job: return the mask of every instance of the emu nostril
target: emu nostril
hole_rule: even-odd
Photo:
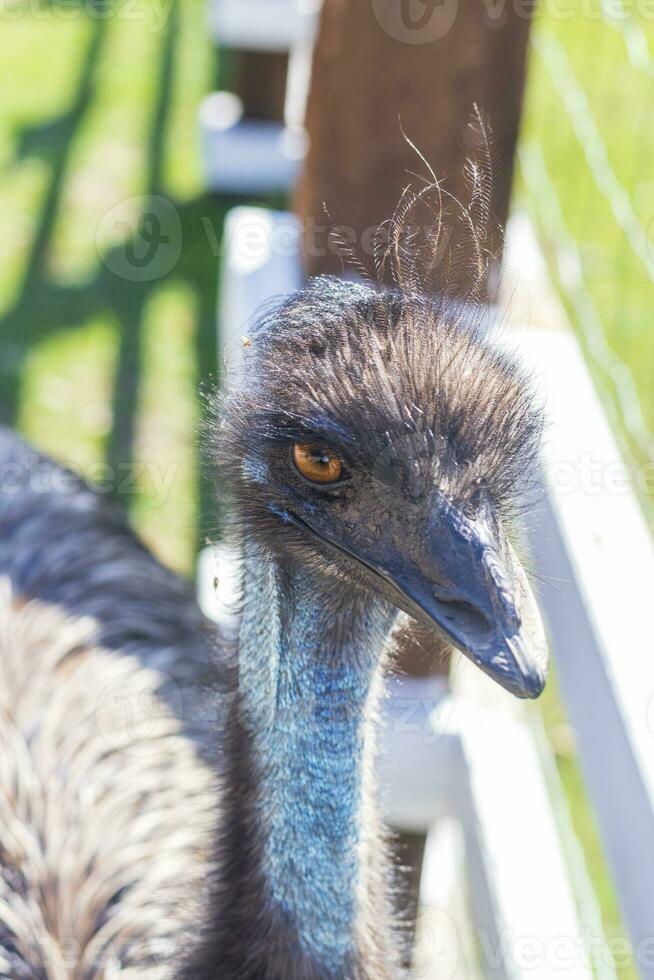
[[[435,596],[442,605],[446,607],[443,612],[444,618],[478,634],[487,633],[491,628],[491,623],[481,610],[468,601],[454,597],[447,596],[434,592]]]

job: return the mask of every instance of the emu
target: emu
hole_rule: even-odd
[[[176,976],[179,980],[391,980],[401,977],[399,930],[391,911],[389,862],[384,832],[376,813],[375,731],[384,671],[392,655],[392,633],[402,612],[424,623],[517,697],[536,698],[546,682],[546,652],[540,620],[513,537],[523,507],[528,506],[543,417],[518,366],[486,337],[483,314],[461,304],[428,296],[406,279],[395,290],[320,278],[263,316],[246,347],[244,369],[216,405],[206,438],[231,504],[229,527],[240,553],[241,598],[236,636],[214,636],[185,585],[158,563],[135,538],[115,505],[5,431],[0,437],[0,812],[0,975],[19,980]]]

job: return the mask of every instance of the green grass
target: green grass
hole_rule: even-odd
[[[627,457],[642,476],[642,503],[653,517],[654,474],[646,467],[654,458],[654,331],[651,324],[654,305],[654,129],[650,122],[654,104],[654,20],[634,14],[627,22],[638,33],[631,60],[623,34],[601,17],[598,3],[564,0],[553,7],[561,16],[554,16],[545,4],[536,22],[523,134],[524,155],[519,190],[538,223],[554,278],[581,338],[598,387],[613,418]],[[542,173],[534,163],[534,149],[542,162]]]
[[[199,414],[198,387],[216,365],[215,298],[218,259],[212,252],[207,223],[219,239],[226,205],[203,193],[197,145],[196,113],[199,100],[212,85],[216,57],[207,37],[204,0],[168,0],[161,8],[142,0],[124,7],[94,4],[61,7],[44,1],[37,9],[10,5],[0,13],[0,103],[0,418],[16,425],[39,446],[70,462],[93,478],[107,477],[127,504],[138,529],[161,556],[179,570],[190,574],[201,529],[199,517],[201,490],[194,441]],[[152,212],[162,212],[162,233],[172,232],[173,262],[167,261],[165,249],[141,275],[125,262],[125,247],[131,238],[135,254],[147,247]]]
[[[566,1],[542,5],[535,24],[516,195],[535,220],[554,281],[582,345],[628,462],[643,479],[637,484],[645,512],[653,519],[654,481],[647,466],[654,460],[654,331],[651,324],[654,308],[654,130],[649,122],[654,108],[654,63],[647,65],[647,47],[654,55],[654,20],[638,16],[637,5],[629,6],[636,19],[627,19],[628,29],[638,36],[630,58],[623,34],[603,18],[599,2]],[[600,899],[605,930],[622,980],[630,980],[637,975],[623,940],[626,935],[576,760],[575,747],[554,684],[544,700],[545,719],[593,883]]]
[[[556,671],[554,668],[539,706],[543,714],[548,741],[554,753],[560,778],[565,792],[575,833],[582,845],[584,861],[600,908],[606,948],[599,947],[597,941],[601,937],[591,936],[590,952],[601,962],[612,960],[621,980],[637,980],[638,975],[634,967],[631,946],[621,918],[615,891],[603,851],[595,816],[586,793],[577,756],[574,732],[568,723],[557,683]]]
[[[215,311],[218,260],[211,247],[220,236],[226,204],[203,193],[196,133],[197,104],[216,78],[217,66],[205,27],[205,0],[139,0],[121,8],[119,0],[87,0],[77,8],[41,0],[36,8],[20,0],[0,0],[0,419],[16,425],[39,446],[70,462],[93,480],[110,479],[125,502],[138,529],[162,559],[186,574],[192,573],[196,549],[212,519],[211,501],[197,461],[194,432],[202,410],[197,391],[216,366]],[[540,47],[533,57],[523,143],[541,153],[583,269],[583,287],[601,312],[601,327],[616,355],[634,374],[647,424],[654,425],[654,332],[649,325],[653,284],[628,246],[605,199],[598,191]],[[538,29],[562,44],[608,145],[610,164],[653,243],[654,239],[654,133],[647,115],[652,105],[652,81],[628,65],[622,38],[598,20],[583,19],[572,5],[573,19],[543,19]],[[608,936],[624,934],[576,762],[574,750],[554,687],[544,704],[545,717],[602,906]],[[580,332],[579,303],[566,283],[565,260],[546,196],[524,174],[518,192],[537,218],[553,271]],[[644,459],[642,441],[634,437],[632,418],[625,418],[613,375],[594,356],[592,344],[585,340],[596,378],[636,460]],[[125,256],[126,240],[138,257],[151,237],[153,216],[180,251],[169,263],[165,247],[155,259],[160,276],[135,275]],[[636,974],[626,965],[623,980]],[[654,45],[652,27],[642,23]]]

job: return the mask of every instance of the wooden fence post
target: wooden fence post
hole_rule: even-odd
[[[533,0],[368,0],[325,0],[315,53],[307,116],[310,148],[295,199],[295,209],[309,231],[304,264],[309,275],[341,272],[341,260],[327,244],[328,226],[324,206],[335,224],[346,226],[365,250],[365,231],[390,216],[408,180],[407,171],[425,170],[402,134],[402,130],[419,147],[439,178],[445,177],[447,189],[459,198],[464,197],[463,170],[473,107],[476,103],[494,132],[494,182],[491,219],[502,227],[506,220],[525,78],[526,53]],[[492,244],[494,252],[502,251],[499,237]]]

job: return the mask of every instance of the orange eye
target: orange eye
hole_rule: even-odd
[[[299,472],[309,481],[320,484],[329,484],[338,482],[341,478],[343,471],[343,464],[340,458],[330,449],[315,443],[295,443],[293,447],[293,460]]]

